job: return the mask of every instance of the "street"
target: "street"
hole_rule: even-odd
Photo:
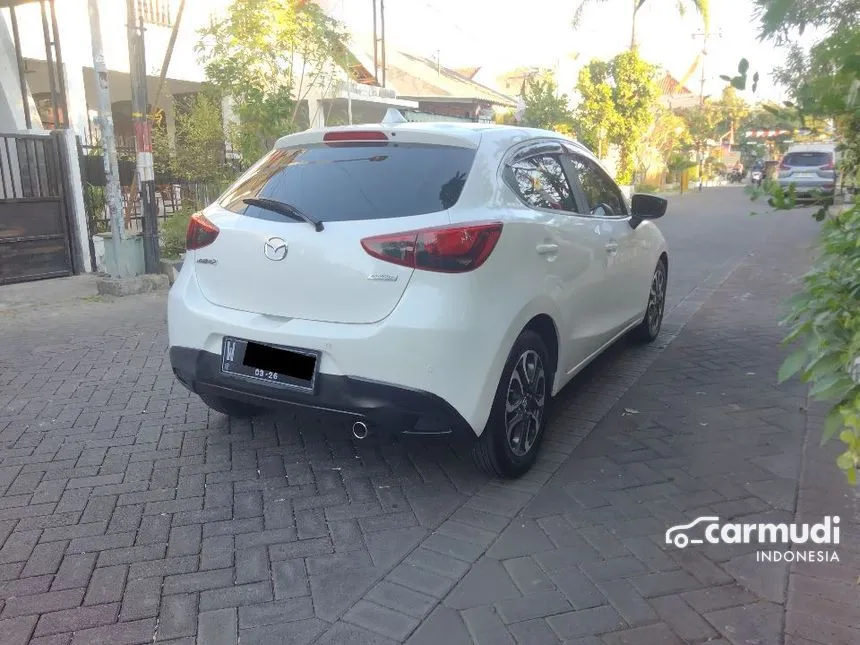
[[[668,213],[658,224],[670,242],[669,292],[662,338],[647,348],[621,341],[576,378],[557,398],[536,468],[515,482],[492,481],[443,441],[353,441],[346,429],[304,414],[232,422],[208,409],[174,380],[166,355],[164,293],[117,299],[86,297],[43,306],[0,309],[0,640],[1,645],[91,643],[252,644],[370,644],[671,645],[675,643],[834,645],[860,642],[860,501],[833,465],[833,449],[818,447],[822,416],[797,380],[778,386],[782,305],[809,264],[817,227],[808,209],[749,216],[767,205],[750,201],[737,186],[671,197]],[[663,539],[668,528],[709,514],[739,522],[818,522],[825,513],[842,516],[838,563],[759,563],[753,556],[757,545],[727,544],[675,548]]]

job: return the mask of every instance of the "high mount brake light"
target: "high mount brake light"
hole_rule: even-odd
[[[481,266],[491,254],[500,238],[503,226],[501,222],[489,222],[432,228],[375,236],[363,239],[361,243],[366,252],[373,257],[402,266],[423,270],[446,273],[461,273],[471,271]]]
[[[323,138],[323,142],[343,142],[366,141],[387,141],[388,138],[384,132],[376,130],[360,131],[344,130],[346,131],[334,131],[326,133]]]
[[[207,246],[213,243],[220,232],[217,226],[215,225],[201,213],[195,213],[190,219],[186,235],[186,250],[196,250]]]

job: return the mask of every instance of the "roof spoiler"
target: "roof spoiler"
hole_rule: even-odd
[[[407,123],[408,121],[403,115],[400,111],[393,107],[389,107],[386,112],[386,113],[381,122],[382,124],[386,124]]]

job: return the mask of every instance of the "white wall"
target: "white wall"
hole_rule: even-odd
[[[0,21],[0,132],[8,133],[26,129],[26,125],[20,81],[11,28],[4,21]],[[33,129],[41,129],[41,123],[34,103],[28,91],[27,98],[30,108]],[[9,12],[4,9],[1,13],[5,16]]]

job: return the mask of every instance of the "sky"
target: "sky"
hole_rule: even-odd
[[[387,48],[394,47],[430,57],[438,54],[443,65],[450,67],[483,66],[483,78],[493,78],[499,73],[518,67],[540,66],[556,69],[560,87],[564,93],[572,90],[579,67],[594,58],[608,59],[630,45],[631,0],[606,0],[588,7],[578,28],[574,30],[572,20],[579,0],[540,0],[489,2],[485,0],[385,0]],[[711,0],[711,30],[715,35],[709,40],[705,65],[705,94],[718,94],[726,84],[718,78],[720,74],[733,75],[741,58],[750,60],[751,72],[760,71],[761,77],[757,94],[745,93],[746,100],[784,100],[783,91],[771,80],[771,70],[782,62],[783,53],[770,42],[760,42],[751,0]],[[690,6],[684,17],[678,15],[676,0],[649,0],[640,12],[637,21],[637,38],[643,58],[664,67],[677,78],[683,77],[702,50],[703,40],[692,36],[702,30],[701,19]],[[327,0],[334,16],[344,21],[357,38],[366,33],[371,44],[373,0]],[[687,84],[693,92],[699,92],[701,71],[699,67]]]

